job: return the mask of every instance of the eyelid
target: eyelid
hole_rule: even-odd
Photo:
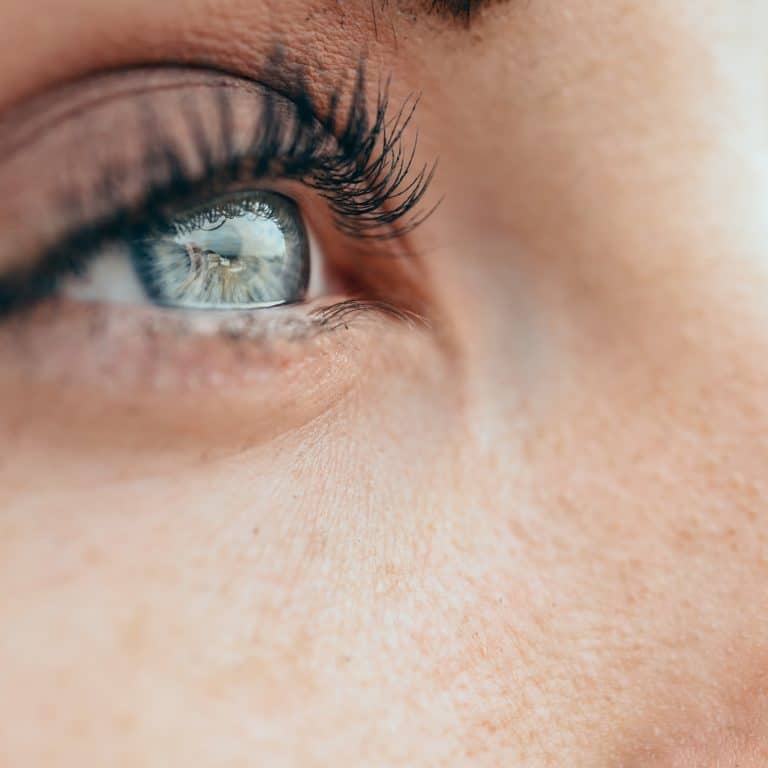
[[[107,109],[112,103],[148,96],[168,90],[220,87],[234,87],[236,79],[219,71],[175,66],[152,68],[136,68],[96,75],[79,82],[73,82],[60,87],[50,94],[44,94],[2,116],[0,120],[0,144],[4,150],[4,160],[9,158],[43,137],[53,126],[59,127],[82,116],[87,116],[94,110]],[[242,88],[258,88],[260,84],[243,78],[236,86]]]

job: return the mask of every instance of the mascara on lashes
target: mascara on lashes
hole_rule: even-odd
[[[105,242],[139,236],[149,227],[164,225],[176,209],[191,202],[199,203],[232,187],[272,179],[287,179],[301,182],[325,199],[338,229],[351,238],[384,239],[401,236],[419,224],[426,215],[419,207],[433,178],[434,166],[414,169],[415,145],[405,146],[404,133],[414,116],[417,100],[408,98],[394,114],[390,112],[388,88],[380,88],[372,118],[367,107],[365,69],[360,65],[344,109],[345,88],[334,89],[323,112],[311,95],[302,70],[294,70],[291,86],[278,93],[259,84],[220,73],[209,73],[217,87],[209,87],[204,110],[199,101],[182,104],[189,140],[184,148],[178,137],[172,137],[149,100],[134,96],[142,115],[141,128],[144,150],[139,163],[121,163],[119,159],[105,165],[86,188],[69,188],[59,197],[70,218],[87,223],[46,249],[36,266],[18,269],[0,280],[0,314],[19,308],[54,291],[58,276],[79,272],[92,254]],[[259,101],[260,115],[243,141],[234,129],[236,99],[244,88]],[[143,174],[137,199],[127,203],[124,192],[126,177],[136,183],[136,174]]]

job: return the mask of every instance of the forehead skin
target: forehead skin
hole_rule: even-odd
[[[252,446],[223,461],[198,460],[138,483],[102,479],[86,490],[66,484],[94,469],[76,459],[87,447],[135,478],[137,457],[113,456],[105,436],[56,435],[60,463],[44,475],[50,434],[17,454],[32,467],[26,482],[3,482],[0,554],[12,598],[0,603],[0,664],[12,681],[0,689],[0,723],[25,715],[8,739],[12,754],[72,754],[74,764],[95,764],[116,743],[124,764],[251,764],[257,752],[285,765],[380,764],[642,766],[765,765],[766,598],[768,371],[766,305],[765,41],[766,3],[701,0],[549,0],[483,4],[467,28],[408,3],[194,0],[47,0],[33,4],[0,0],[0,107],[7,107],[58,83],[109,67],[184,60],[252,74],[277,41],[331,76],[353,70],[362,51],[399,93],[422,92],[418,121],[422,159],[440,157],[441,209],[417,235],[455,355],[451,376],[435,376],[417,347],[404,367],[376,372],[356,403],[301,444]],[[14,423],[20,434],[41,415],[22,413]],[[5,431],[0,456],[18,453]],[[52,721],[44,740],[37,721]]]

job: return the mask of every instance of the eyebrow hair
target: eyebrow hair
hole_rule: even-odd
[[[457,20],[463,21],[468,25],[471,20],[472,12],[478,8],[486,0],[424,0],[427,7],[432,11],[441,12]]]
[[[439,9],[446,10],[451,13],[457,15],[465,15],[471,13],[472,0],[429,0],[430,3],[433,9]]]
[[[474,13],[482,7],[491,4],[494,0],[416,0],[400,0],[415,19],[421,12],[439,14],[455,22],[462,23],[468,29]],[[378,0],[382,7],[386,7],[392,0]],[[370,0],[375,22],[375,6],[376,0]],[[416,9],[420,9],[418,13],[412,13]],[[495,0],[497,2],[503,2],[506,0]]]

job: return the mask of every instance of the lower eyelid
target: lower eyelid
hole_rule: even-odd
[[[263,378],[276,366],[283,369],[295,359],[300,359],[311,352],[310,338],[315,335],[311,320],[304,310],[289,308],[246,313],[181,311],[156,307],[76,301],[64,298],[49,302],[7,322],[0,331],[14,356],[38,368],[45,379],[80,377],[98,385],[101,378],[113,391],[117,387],[126,391],[203,390],[208,388],[239,387],[253,377]]]
[[[128,450],[140,465],[143,455],[155,456],[160,449],[177,452],[228,451],[240,445],[255,445],[310,422],[342,399],[358,378],[357,356],[351,353],[340,333],[323,332],[307,313],[272,319],[265,323],[231,323],[228,330],[210,326],[211,316],[191,320],[182,313],[101,305],[60,300],[46,303],[0,326],[0,358],[4,360],[0,386],[0,397],[26,416],[23,429],[30,433],[46,422],[57,432],[69,433],[71,441],[111,446],[110,450]]]
[[[93,487],[94,477],[77,477],[77,466],[85,464],[96,474],[109,473],[122,463],[93,461],[106,453],[130,455],[131,472],[143,479],[164,471],[163,466],[180,466],[178,457],[187,456],[192,461],[251,448],[308,424],[343,399],[357,377],[351,358],[334,334],[317,332],[310,317],[274,320],[272,328],[231,324],[228,334],[211,324],[211,318],[182,319],[183,313],[147,311],[134,307],[117,307],[61,300],[45,304],[0,326],[0,358],[4,360],[0,386],[0,400],[15,404],[12,412],[4,414],[3,425],[27,443],[45,446],[44,456],[55,456],[63,464],[80,452],[89,460],[74,461],[73,471],[57,475],[66,486]],[[45,486],[47,475],[42,472],[35,487]]]
[[[0,383],[0,401],[15,404],[3,417],[3,425],[20,443],[40,449],[43,463],[52,455],[66,469],[54,474],[57,493],[64,487],[91,489],[97,483],[147,478],[205,460],[221,458],[263,446],[272,453],[293,433],[296,439],[315,439],[325,420],[352,403],[357,410],[364,388],[384,386],[388,375],[401,380],[405,370],[439,370],[444,359],[433,335],[413,330],[413,319],[383,305],[348,301],[307,309],[302,320],[294,314],[293,339],[284,322],[268,339],[254,328],[232,328],[228,338],[218,329],[207,335],[181,319],[162,324],[135,310],[62,301],[45,304],[0,326],[0,359],[4,360]],[[50,475],[36,467],[35,489],[44,488]],[[120,455],[130,456],[127,476],[125,464],[112,459]]]
[[[11,412],[4,414],[4,428],[44,448],[44,456],[57,455],[65,462],[79,451],[88,456],[87,466],[94,468],[93,451],[129,454],[135,476],[145,478],[163,470],[163,457],[186,456],[192,461],[250,449],[303,428],[344,405],[350,395],[391,368],[391,361],[410,348],[411,329],[389,316],[382,306],[345,302],[301,310],[277,310],[268,322],[253,322],[254,313],[243,316],[241,326],[204,328],[213,318],[206,312],[192,320],[183,313],[59,301],[42,305],[0,326],[0,357],[3,361],[0,400],[15,404]],[[56,474],[57,481],[91,488],[93,479],[65,472]],[[106,472],[121,463],[107,461],[98,466]],[[270,309],[258,317],[265,318],[273,314]],[[37,485],[47,480],[44,472]]]
[[[341,299],[246,312],[166,310],[151,306],[109,305],[65,299],[52,300],[0,325],[0,353],[8,373],[15,370],[35,382],[75,386],[98,397],[102,391],[127,400],[148,395],[191,399],[213,396],[222,401],[261,401],[274,386],[284,387],[287,379],[296,382],[308,371],[312,371],[313,385],[336,365],[336,354],[349,361],[355,338],[363,334],[385,334],[388,322],[411,321],[411,317],[381,303],[352,301]]]

